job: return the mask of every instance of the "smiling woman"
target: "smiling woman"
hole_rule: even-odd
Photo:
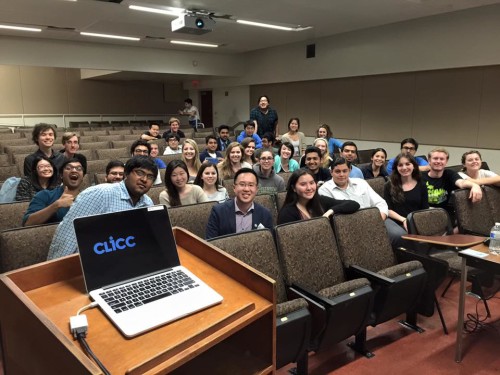
[[[495,172],[483,169],[481,169],[482,161],[482,157],[479,151],[472,150],[463,154],[461,160],[463,167],[462,171],[458,173],[462,178],[474,182],[479,185],[489,185],[500,186],[500,177]]]
[[[185,162],[181,160],[173,160],[168,165],[165,172],[165,182],[166,190],[160,193],[159,198],[160,204],[164,204],[168,207],[173,207],[204,202],[208,201],[206,194],[200,186],[191,184],[188,184],[189,175],[188,168]]]

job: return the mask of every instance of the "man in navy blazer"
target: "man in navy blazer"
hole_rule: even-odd
[[[258,189],[258,176],[251,168],[242,168],[235,173],[234,182],[234,188],[235,198],[220,204],[215,205],[212,209],[207,225],[206,232],[206,239],[210,239],[215,237],[257,229],[266,228],[273,229],[272,216],[268,209],[254,202]]]

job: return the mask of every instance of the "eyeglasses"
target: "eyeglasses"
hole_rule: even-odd
[[[83,171],[83,167],[82,166],[78,166],[66,165],[64,168],[64,170],[69,172],[74,170],[78,172],[82,172]]]
[[[148,149],[135,149],[134,152],[136,154],[143,154],[148,155],[149,153]]]
[[[50,165],[40,165],[36,167],[38,168],[36,169],[41,170],[51,170],[54,168]]]
[[[138,169],[133,169],[134,173],[140,178],[142,178],[146,177],[148,181],[153,181],[155,180],[155,176],[153,174],[149,174],[143,171]]]
[[[254,188],[258,185],[255,183],[251,183],[239,182],[234,185],[236,185],[240,187],[241,188],[246,188],[246,187],[250,188]]]
[[[409,151],[413,151],[416,150],[415,147],[402,147],[402,149]]]
[[[271,157],[261,157],[260,160],[263,161],[270,161],[275,160]]]

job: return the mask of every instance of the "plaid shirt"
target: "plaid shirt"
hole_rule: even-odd
[[[125,181],[118,183],[114,183],[102,184],[88,188],[79,194],[68,212],[56,230],[50,248],[48,256],[48,260],[53,259],[72,254],[78,251],[77,242],[73,224],[74,219],[80,217],[112,212],[127,210],[135,208],[140,208],[153,205],[152,200],[147,195],[143,195],[139,200],[135,207],[125,185]]]
[[[257,121],[258,126],[257,130],[257,134],[261,137],[267,132],[269,132],[275,135],[275,131],[278,120],[278,116],[277,111],[269,107],[267,113],[262,112],[259,107],[251,109],[250,116],[250,120]]]

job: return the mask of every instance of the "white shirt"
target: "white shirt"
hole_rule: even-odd
[[[388,206],[384,199],[375,192],[365,180],[357,178],[349,178],[347,187],[345,190],[340,188],[334,183],[333,179],[326,182],[319,188],[319,194],[341,200],[346,200],[350,199],[359,203],[361,209],[374,207],[378,208],[381,213],[388,215]]]
[[[173,150],[168,146],[167,146],[164,151],[163,155],[167,155],[178,154],[182,153],[182,150],[179,146],[177,150]]]
[[[480,169],[478,172],[478,179],[488,178],[489,177],[494,177],[498,175],[494,172],[488,170]],[[460,171],[462,172],[458,172],[461,178],[465,179],[466,180],[471,178],[464,172]]]

